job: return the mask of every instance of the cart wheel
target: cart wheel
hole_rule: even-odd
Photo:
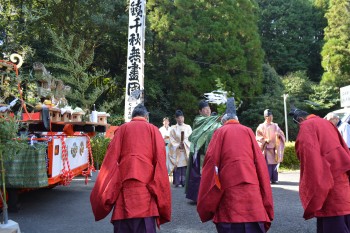
[[[7,189],[8,197],[8,211],[13,213],[17,213],[18,212],[20,208],[20,204],[18,200],[19,194],[19,190],[17,189]]]

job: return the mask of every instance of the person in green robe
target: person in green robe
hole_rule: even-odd
[[[195,119],[193,125],[193,130],[191,135],[189,139],[191,143],[189,161],[187,168],[186,177],[186,185],[185,189],[186,197],[187,198],[195,202],[197,202],[198,193],[201,176],[201,172],[205,154],[209,143],[212,136],[215,130],[221,126],[221,116],[211,114],[211,110],[209,105],[207,101],[201,100],[199,103],[199,115]]]

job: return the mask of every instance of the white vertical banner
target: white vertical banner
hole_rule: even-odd
[[[128,39],[127,68],[126,77],[126,83],[125,106],[125,122],[129,122],[131,119],[131,115],[133,110],[139,103],[143,103],[144,79],[144,58],[145,24],[146,12],[145,10],[146,0],[130,0],[129,9],[129,16]]]

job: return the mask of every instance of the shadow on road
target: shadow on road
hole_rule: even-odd
[[[277,184],[272,184],[272,188],[273,187],[277,185],[279,185],[284,186],[282,185],[287,186],[299,186],[299,182],[284,181],[281,181]]]

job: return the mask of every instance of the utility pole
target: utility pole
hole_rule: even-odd
[[[283,94],[284,102],[284,108],[285,120],[285,124],[286,138],[286,142],[290,141],[288,139],[288,128],[287,115],[287,111],[286,100],[288,96],[288,94]]]

